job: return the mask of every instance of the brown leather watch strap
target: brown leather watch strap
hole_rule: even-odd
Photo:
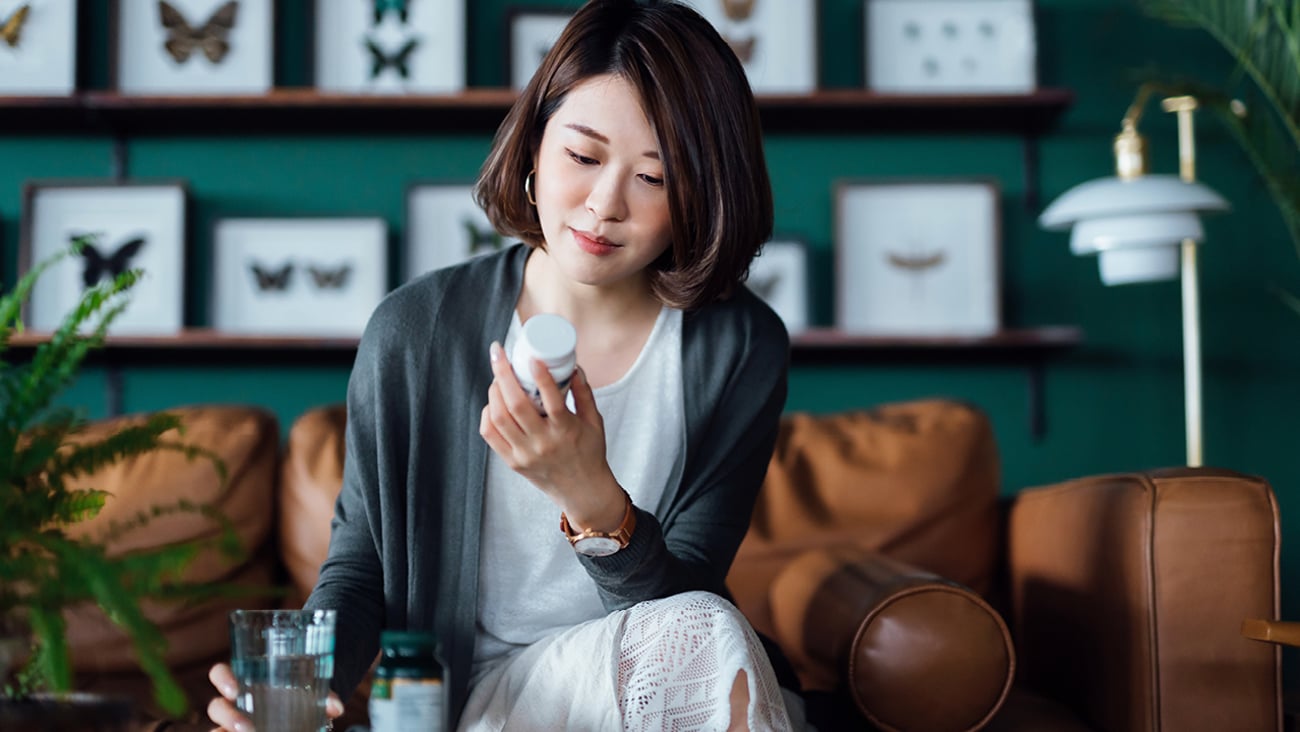
[[[605,532],[592,529],[588,529],[575,533],[565,513],[561,512],[560,527],[571,545],[575,545],[581,540],[591,538],[600,538],[611,539],[618,543],[620,549],[626,547],[629,542],[636,525],[636,513],[630,495],[624,490],[626,502],[626,508],[620,525],[612,532]]]

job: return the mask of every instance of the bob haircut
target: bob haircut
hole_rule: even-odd
[[[660,146],[670,213],[672,244],[650,267],[652,291],[662,303],[688,310],[730,297],[747,276],[749,264],[773,230],[773,204],[757,108],[744,69],[731,49],[711,25],[693,9],[670,0],[592,0],[576,12],[500,126],[475,187],[475,198],[498,231],[535,247],[546,247],[536,210],[528,201],[524,187],[548,122],[574,88],[592,77],[608,74],[620,76],[634,86]]]

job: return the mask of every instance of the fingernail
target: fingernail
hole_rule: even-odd
[[[252,728],[250,724],[241,720],[236,720],[234,723],[234,732],[251,732]]]
[[[332,697],[329,697],[326,702],[327,712],[332,716],[342,715],[343,710],[342,702]]]
[[[501,347],[496,341],[493,341],[490,346],[490,359],[492,363],[496,363],[500,359]]]

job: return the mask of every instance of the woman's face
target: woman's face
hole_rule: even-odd
[[[659,257],[670,244],[670,210],[665,186],[664,169],[655,134],[642,109],[640,99],[634,87],[620,76],[601,74],[574,87],[546,125],[536,159],[535,200],[547,251],[561,272],[575,282],[597,287],[640,286],[646,278],[646,267]]]

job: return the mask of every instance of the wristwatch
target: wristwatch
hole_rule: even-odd
[[[566,516],[562,511],[560,519],[560,527],[575,551],[586,556],[600,557],[612,555],[627,546],[635,527],[636,513],[630,497],[624,490],[626,501],[626,509],[620,524],[614,532],[606,532],[589,529],[575,534]]]

